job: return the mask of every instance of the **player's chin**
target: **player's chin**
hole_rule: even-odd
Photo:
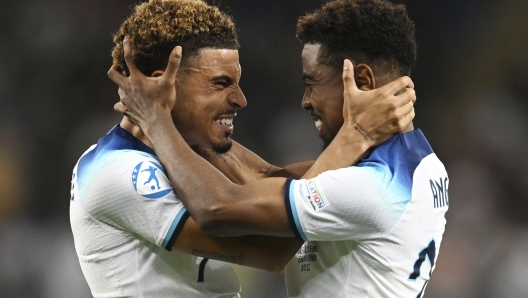
[[[326,136],[322,138],[323,142],[323,150],[324,150],[330,145],[334,138],[335,137],[326,137]]]
[[[212,145],[212,149],[217,153],[222,154],[227,152],[231,149],[232,145],[231,133],[227,134],[226,134],[225,138],[223,138],[223,140],[216,142],[215,141]]]

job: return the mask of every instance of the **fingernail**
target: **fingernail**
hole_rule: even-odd
[[[353,66],[352,62],[348,59],[345,59],[344,65],[344,69],[349,69],[353,67]]]

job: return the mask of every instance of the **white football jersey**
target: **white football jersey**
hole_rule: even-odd
[[[175,194],[164,170],[152,149],[148,147],[128,132],[117,125],[105,136],[83,154],[73,171],[70,207],[70,220],[75,242],[75,246],[82,270],[94,297],[239,297],[240,285],[231,265],[220,261],[206,259],[170,250],[175,240],[189,215],[185,208]]]
[[[370,156],[354,166],[324,173],[315,178],[307,180],[287,180],[285,199],[292,226],[297,236],[306,242],[286,267],[286,281],[289,297],[421,297],[433,270],[446,224],[445,213],[448,208],[448,177],[444,166],[434,153],[420,130],[415,130],[404,134],[398,134],[377,147]]]

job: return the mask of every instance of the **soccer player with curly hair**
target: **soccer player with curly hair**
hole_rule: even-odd
[[[199,230],[173,191],[164,169],[140,129],[125,116],[121,123],[110,130],[108,134],[83,154],[73,172],[70,214],[76,249],[83,272],[94,297],[239,297],[240,285],[230,264],[201,257],[200,251],[213,247],[217,238]],[[230,137],[233,130],[231,125],[238,109],[246,106],[246,100],[238,85],[240,70],[238,59],[238,40],[234,23],[230,17],[202,1],[182,0],[153,0],[136,6],[134,12],[120,27],[114,38],[116,45],[112,53],[116,71],[129,75],[122,42],[133,44],[131,52],[134,62],[142,73],[150,77],[161,77],[168,64],[169,55],[177,45],[185,48],[177,78],[179,82],[178,95],[178,108],[174,109],[174,124],[184,132],[190,145],[212,148],[210,153],[227,151],[233,146]],[[226,249],[235,244],[239,247],[257,241],[256,250],[244,250],[250,261],[259,258],[252,256],[268,252],[266,243],[247,237],[232,240],[221,247]],[[260,176],[271,167],[255,157],[256,164],[263,166],[250,173],[234,167],[232,173],[247,180]],[[194,255],[185,248],[199,240],[199,245],[193,245]],[[249,265],[269,269],[264,262],[256,264],[250,262]],[[239,256],[227,260],[238,263]],[[235,148],[240,151],[244,148],[235,143]],[[293,256],[295,248],[288,253]]]

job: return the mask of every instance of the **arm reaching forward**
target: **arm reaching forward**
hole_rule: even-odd
[[[175,83],[156,82],[156,79],[162,80],[175,79],[176,69],[172,69],[159,78],[145,78],[133,63],[130,53],[130,46],[127,40],[124,44],[126,61],[130,71],[130,77],[124,77],[113,68],[109,72],[110,78],[119,85],[127,95],[122,98],[122,104],[118,103],[115,108],[126,115],[139,125],[151,143],[168,173],[169,178],[178,195],[200,228],[208,232],[221,236],[262,235],[293,237],[294,233],[291,227],[284,198],[286,178],[269,178],[253,181],[244,185],[236,185],[215,168],[192,151],[173,124],[170,111],[176,100],[174,90],[163,90],[171,88],[175,90]],[[393,96],[397,91],[406,87],[412,87],[412,82],[406,76],[373,91],[363,92],[356,89],[350,64],[346,62],[344,70],[345,86],[345,124],[332,143],[325,151],[307,174],[316,175],[331,168],[348,166],[358,161],[368,149],[380,143],[407,126],[414,115],[413,104],[414,92],[405,92],[398,96]],[[175,68],[179,63],[181,56],[181,47],[171,53],[169,67]],[[356,97],[353,102],[347,98],[353,93]],[[153,92],[150,88],[157,88],[157,92]]]

